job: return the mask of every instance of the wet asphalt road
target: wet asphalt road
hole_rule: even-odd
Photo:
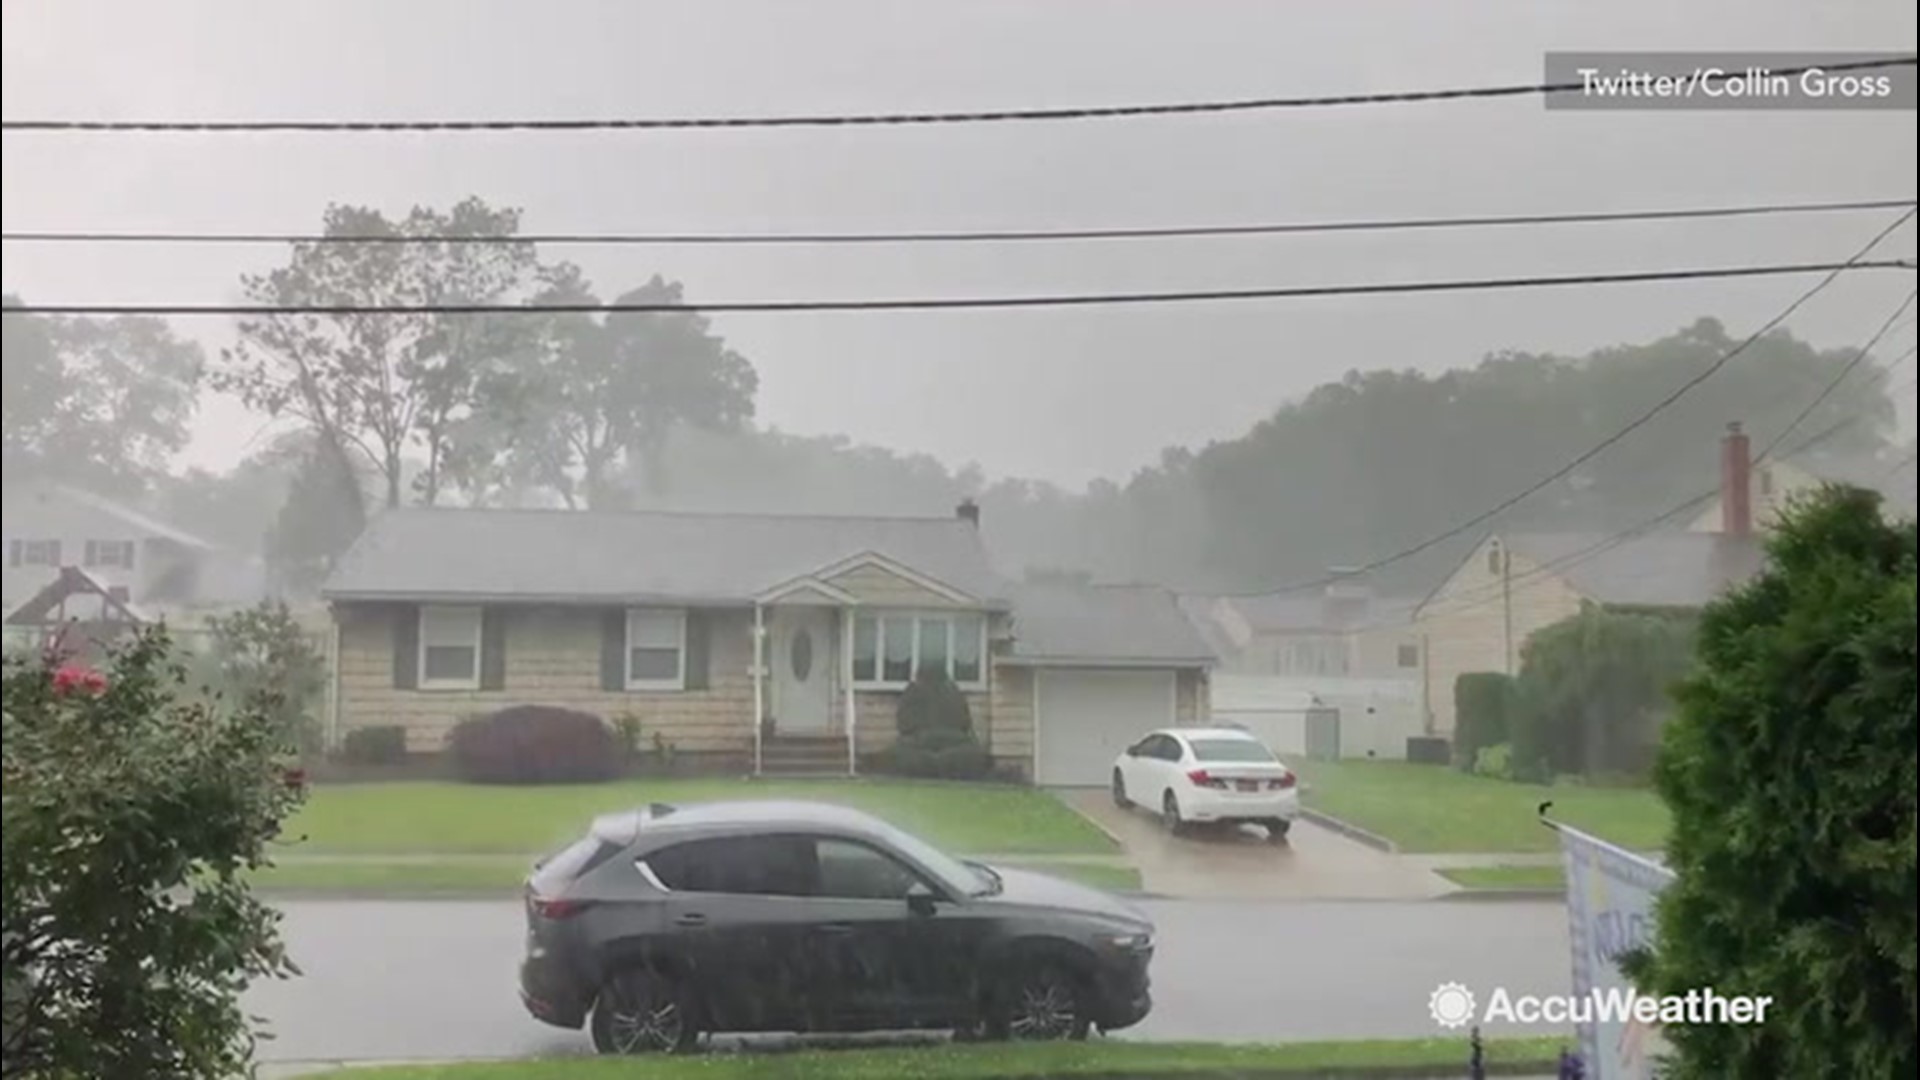
[[[1428,994],[1442,981],[1461,981],[1483,997],[1497,984],[1512,993],[1565,993],[1570,981],[1565,909],[1557,903],[1428,901],[1145,901],[1140,904],[1158,924],[1154,1013],[1119,1038],[1240,1041],[1428,1037],[1439,1033],[1427,1013]],[[285,902],[287,941],[304,977],[258,986],[247,996],[248,1011],[264,1017],[275,1037],[260,1048],[261,1061],[336,1061],[494,1057],[591,1052],[584,1035],[545,1027],[524,1015],[516,996],[515,974],[523,929],[521,909],[511,902],[336,902]],[[1515,1026],[1488,1035],[1527,1034]]]

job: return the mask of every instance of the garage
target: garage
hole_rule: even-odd
[[[1038,668],[1035,673],[1035,779],[1047,786],[1103,786],[1108,782],[1114,758],[1145,733],[1175,724],[1175,672],[1165,669]]]

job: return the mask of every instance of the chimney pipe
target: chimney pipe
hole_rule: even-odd
[[[1722,532],[1728,536],[1746,537],[1752,534],[1752,497],[1750,440],[1738,421],[1729,424],[1722,441],[1721,480]]]
[[[958,518],[978,528],[980,520],[980,508],[973,498],[969,497],[962,500],[956,508],[955,513]]]

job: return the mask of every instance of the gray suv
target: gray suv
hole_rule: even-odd
[[[705,1033],[954,1030],[965,1038],[1080,1039],[1093,1028],[1116,1030],[1138,1023],[1151,1009],[1148,970],[1154,947],[1152,922],[1114,896],[1040,874],[959,860],[874,817],[840,806],[803,802],[743,801],[671,807],[660,805],[597,819],[588,836],[540,863],[526,884],[527,951],[521,972],[521,997],[531,1015],[569,1030],[589,1026],[596,1050],[618,1054],[688,1049]]]

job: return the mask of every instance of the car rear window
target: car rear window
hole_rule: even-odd
[[[1196,760],[1203,762],[1272,763],[1277,760],[1272,752],[1262,744],[1251,739],[1213,738],[1190,739]]]
[[[537,891],[552,891],[573,882],[603,864],[620,850],[618,846],[591,835],[575,842],[541,863],[534,874],[532,883]]]

